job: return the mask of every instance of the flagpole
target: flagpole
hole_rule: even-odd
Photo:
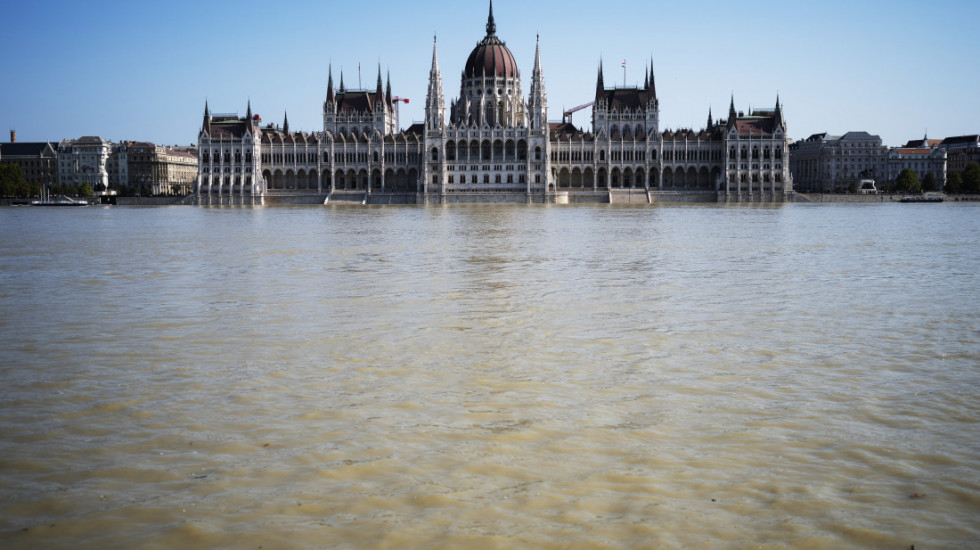
[[[624,73],[624,89],[626,86],[626,61],[624,60],[622,64],[622,66]]]

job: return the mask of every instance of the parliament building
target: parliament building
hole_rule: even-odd
[[[660,131],[660,108],[652,66],[646,71],[643,87],[606,87],[600,62],[592,107],[592,132],[584,132],[568,122],[550,122],[539,39],[536,48],[528,97],[523,95],[521,75],[512,52],[498,36],[491,1],[485,36],[475,46],[463,67],[459,97],[446,104],[435,40],[433,46],[423,122],[401,129],[398,123],[397,97],[392,95],[390,77],[383,83],[380,66],[375,90],[346,89],[342,75],[336,89],[331,69],[323,109],[323,132],[291,132],[285,115],[282,125],[263,124],[248,104],[245,116],[212,114],[206,102],[199,138],[199,169],[195,195],[199,204],[329,203],[334,202],[391,203],[523,202],[546,203],[591,202],[779,202],[787,200],[792,191],[785,120],[777,96],[775,108],[737,113],[732,99],[727,118],[713,120],[710,111],[703,129]]]

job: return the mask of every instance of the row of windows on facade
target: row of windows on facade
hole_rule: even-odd
[[[468,183],[479,183],[479,175],[473,175],[469,176],[469,182],[467,180],[467,175],[463,174],[458,176],[460,177],[458,183],[463,184]],[[501,174],[494,174],[494,183],[498,184],[503,183]],[[506,177],[506,183],[510,184],[514,183],[514,174],[508,174]],[[490,184],[490,174],[483,174],[482,178],[484,184]],[[518,174],[518,179],[517,183],[525,183],[525,174]],[[448,175],[448,183],[453,184],[454,183],[454,175]],[[433,176],[433,183],[438,183],[438,176]],[[540,181],[540,175],[536,175],[538,184]]]
[[[769,173],[762,173],[761,178],[762,182],[767,183],[772,181],[778,183],[782,182],[782,175],[779,171],[772,174],[772,180]],[[748,173],[741,173],[738,177],[738,181],[743,182],[748,182],[750,178],[753,183],[760,182],[760,173],[752,173],[750,177]],[[734,173],[730,175],[733,180],[736,178]]]
[[[761,164],[761,170],[769,170],[773,169],[778,170],[782,170],[782,163],[778,163],[774,165],[768,164]],[[740,170],[750,170],[750,165],[747,163],[743,163],[737,165]],[[760,164],[755,163],[751,164],[751,170],[760,170]],[[736,167],[736,163],[729,163],[728,168],[734,170]]]

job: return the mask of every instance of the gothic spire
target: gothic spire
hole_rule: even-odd
[[[713,126],[712,112],[710,107],[709,106],[709,110],[707,122],[707,129],[708,131],[712,130]]]
[[[734,105],[734,98],[732,93],[730,104],[728,119],[727,124],[730,127],[736,124],[737,115]]]
[[[387,79],[385,95],[386,104],[390,106],[392,103],[392,97],[390,79],[390,69],[387,73]]]
[[[776,125],[781,128],[784,128],[784,123],[778,94],[777,94],[775,110],[774,116]]]
[[[211,123],[211,116],[208,105],[207,99],[206,99],[202,125],[202,131],[210,134],[211,132],[210,121]]]
[[[341,69],[339,92],[343,93],[345,90],[344,82],[343,77],[343,73]]]
[[[531,117],[532,128],[537,129],[544,129],[547,125],[547,103],[540,52],[540,39],[538,35],[536,38],[536,47],[530,97]]]
[[[376,88],[376,95],[380,98],[383,94],[383,86],[381,69],[380,62],[378,64],[378,72]]]
[[[289,133],[288,117],[285,111],[284,110],[284,115],[283,132],[287,134]]]
[[[489,9],[489,14],[487,23],[486,28],[488,37],[496,35],[495,34],[496,29],[493,14],[492,4],[492,0],[490,0]]]
[[[602,64],[602,60],[600,55],[600,59],[598,69],[597,86],[596,84],[597,97],[604,89],[603,75]]]
[[[429,83],[426,100],[426,109],[425,107],[427,129],[433,130],[441,128],[445,121],[445,105],[442,88],[441,79],[441,74],[438,63],[438,57],[436,39],[436,35],[433,38],[433,45],[432,64],[430,70]]]
[[[332,63],[328,67],[328,87],[326,99],[326,102],[331,103],[334,101],[334,88],[332,74]]]
[[[653,59],[651,55],[650,67],[649,71],[650,75],[650,90],[654,98],[656,97],[655,77],[653,67]]]

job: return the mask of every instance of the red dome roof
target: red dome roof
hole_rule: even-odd
[[[496,77],[518,77],[517,65],[513,55],[503,42],[495,34],[495,26],[492,9],[492,2],[491,0],[488,21],[486,26],[487,34],[483,40],[475,47],[468,58],[463,71],[464,77],[479,77],[483,76]]]
[[[504,43],[494,36],[488,36],[475,47],[467,60],[464,70],[464,77],[479,77],[483,76],[496,77],[517,77],[517,66],[514,56]]]

